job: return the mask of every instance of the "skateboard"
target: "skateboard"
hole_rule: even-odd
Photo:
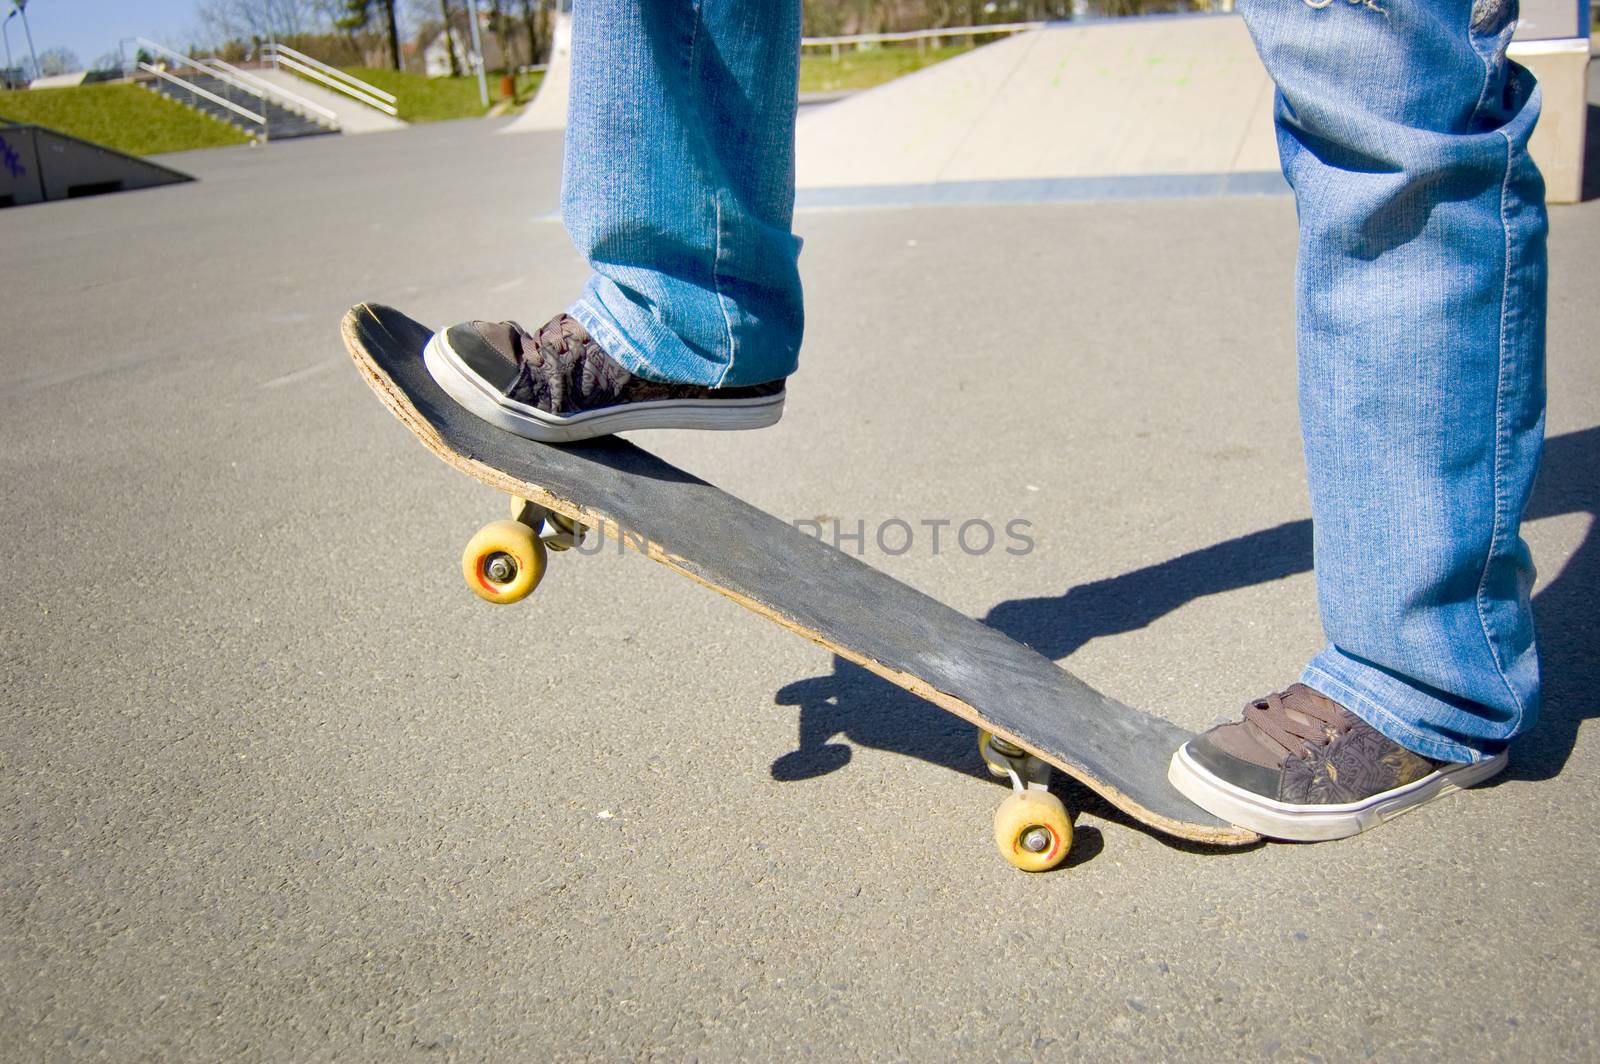
[[[1020,869],[1038,872],[1057,866],[1069,853],[1073,828],[1065,807],[1048,789],[1052,771],[1062,771],[1151,829],[1186,840],[1225,847],[1252,844],[1259,836],[1213,817],[1179,794],[1165,778],[1170,756],[1192,733],[1105,696],[1043,656],[808,534],[615,436],[554,447],[518,437],[477,418],[439,389],[425,368],[421,352],[433,331],[388,306],[365,304],[351,308],[342,321],[342,337],[360,373],[389,410],[434,454],[459,471],[511,497],[511,519],[488,523],[469,539],[462,556],[462,575],[469,589],[493,603],[515,602],[532,592],[546,572],[551,553],[582,545],[584,535],[608,537],[745,606],[978,727],[978,749],[991,773],[1009,780],[1012,790],[995,814],[995,842],[1001,856]]]

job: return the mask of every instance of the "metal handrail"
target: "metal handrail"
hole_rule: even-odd
[[[266,120],[263,115],[257,114],[207,90],[143,61],[136,63],[139,69],[171,82],[198,96],[204,97],[262,126],[264,135],[266,130]]]
[[[305,76],[321,82],[333,89],[391,116],[397,116],[396,96],[282,44],[270,43],[262,48],[261,57],[279,68],[285,66]]]
[[[265,50],[280,52],[295,60],[319,70],[325,74],[348,83],[358,90],[392,104],[397,103],[397,97],[339,68],[332,66],[279,42],[269,42]]]
[[[286,56],[274,56],[272,60],[275,66],[286,66],[306,76],[322,82],[331,88],[375,109],[392,116],[397,116],[397,107],[372,98],[348,85],[334,80],[325,75]]]
[[[280,86],[275,85],[216,57],[211,57],[201,61],[206,66],[219,69],[248,84],[257,85],[263,94],[287,101],[294,106],[314,113],[321,116],[337,128],[339,124],[337,114],[333,111]]]
[[[266,94],[231,75],[208,67],[192,58],[144,37],[135,37],[134,39],[142,48],[151,50],[169,60],[192,68],[198,72],[215,78],[224,83],[261,101],[260,105],[264,113]]]
[[[337,81],[287,56],[278,54],[274,51],[269,56],[275,67],[285,66],[306,76],[322,82],[331,88],[375,109],[392,116],[397,116],[397,108],[367,95],[344,82]]]

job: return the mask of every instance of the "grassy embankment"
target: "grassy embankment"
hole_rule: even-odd
[[[925,51],[920,51],[914,46],[892,46],[866,49],[842,48],[839,60],[835,61],[827,50],[808,50],[801,56],[799,89],[802,93],[850,90],[869,88],[970,50],[967,46],[930,47]]]
[[[143,155],[246,143],[250,138],[239,129],[144,88],[123,82],[51,89],[0,91],[0,117],[15,122],[39,125],[131,154]]]

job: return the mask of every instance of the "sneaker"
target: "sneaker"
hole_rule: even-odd
[[[1505,753],[1467,764],[1431,760],[1399,746],[1338,703],[1299,683],[1285,691],[1256,700],[1244,707],[1242,720],[1220,725],[1185,743],[1172,757],[1168,778],[1193,803],[1221,818],[1271,838],[1302,841],[1328,840],[1357,834],[1432,799],[1485,780],[1506,767]]]
[[[435,333],[424,350],[425,365],[436,382],[456,401],[481,418],[518,435],[548,443],[571,442],[628,430],[653,428],[752,429],[775,424],[781,417],[785,396],[783,379],[751,387],[723,388],[661,383],[634,375],[609,356],[576,320],[561,313],[533,334],[514,322],[470,321]]]

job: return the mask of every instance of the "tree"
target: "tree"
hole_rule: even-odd
[[[387,25],[393,68],[398,71],[403,69],[403,58],[401,48],[396,8],[396,0],[381,0],[386,13]]]
[[[273,40],[326,28],[332,18],[345,8],[344,0],[201,0],[196,10],[202,26],[218,44],[231,39],[251,40],[256,38]]]
[[[368,27],[372,20],[374,6],[382,10],[386,18],[389,49],[394,69],[402,70],[402,57],[399,44],[398,29],[394,0],[341,0],[341,12],[334,20],[335,27],[349,34],[354,45],[356,34]]]
[[[356,34],[365,29],[371,17],[372,0],[342,0],[342,12],[334,20],[334,26],[348,35],[354,46]]]
[[[449,0],[438,0],[444,25],[442,33],[445,48],[449,57],[452,77],[462,77],[462,72],[460,62],[456,53],[455,42],[452,20],[452,11]]]
[[[508,49],[507,22],[503,9],[504,0],[490,0],[490,23],[495,36],[501,63],[508,72],[514,72],[517,64],[513,61]]]
[[[542,26],[545,16],[545,6],[543,0],[520,0],[522,17],[527,32],[529,49],[529,64],[536,64],[540,62],[544,52]]]
[[[46,50],[38,54],[38,75],[49,76],[78,71],[82,68],[78,58],[70,49],[57,47]]]

